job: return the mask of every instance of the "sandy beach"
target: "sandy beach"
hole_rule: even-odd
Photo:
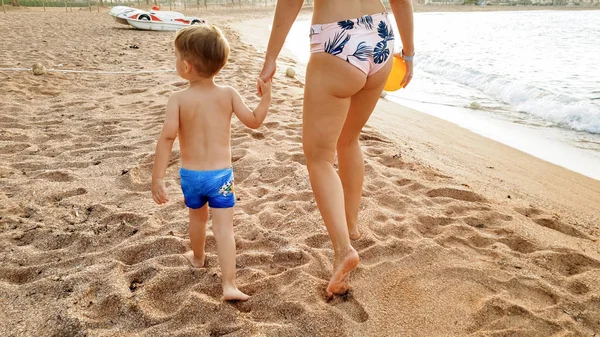
[[[367,165],[360,225],[364,235],[354,243],[362,261],[351,277],[352,292],[328,302],[324,293],[332,267],[332,247],[312,196],[301,145],[302,80],[285,77],[285,68],[296,65],[292,57],[282,56],[275,78],[273,104],[264,126],[257,130],[246,129],[237,119],[233,124],[232,141],[237,200],[234,222],[237,248],[238,286],[253,297],[246,303],[222,303],[216,246],[209,221],[206,269],[193,269],[181,254],[189,249],[187,214],[178,178],[179,154],[176,143],[166,179],[171,202],[159,208],[151,199],[150,184],[154,147],[163,121],[167,96],[188,85],[174,73],[173,33],[137,31],[115,23],[106,12],[13,11],[0,20],[0,68],[28,68],[38,61],[53,71],[38,77],[29,72],[0,70],[0,312],[0,336],[545,336],[599,336],[600,330],[600,182],[543,161],[429,115],[381,100],[361,139]],[[250,10],[236,13],[214,10],[200,14],[223,29],[232,47],[229,63],[216,81],[236,87],[250,105],[256,105],[255,82],[267,37],[244,41],[233,27],[241,21],[266,18],[271,10]],[[133,74],[62,73],[60,69],[100,71],[155,71]]]

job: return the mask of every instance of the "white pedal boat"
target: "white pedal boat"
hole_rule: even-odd
[[[201,24],[205,24],[207,20],[197,17],[186,17],[183,13],[168,11],[161,11],[156,7],[149,11],[145,11],[130,7],[122,6],[116,6],[111,9],[110,14],[114,17],[116,22],[123,24],[127,24],[137,29],[143,30],[164,31],[176,31],[190,25]]]

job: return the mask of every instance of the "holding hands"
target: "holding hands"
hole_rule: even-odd
[[[259,79],[257,85],[257,93],[259,97],[262,97],[265,93],[262,88],[261,83],[268,83],[268,88],[270,93],[271,87],[271,81],[275,73],[276,69],[276,60],[265,60],[262,70],[259,76]]]

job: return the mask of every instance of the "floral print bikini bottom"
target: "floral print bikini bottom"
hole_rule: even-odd
[[[352,20],[346,20],[333,23],[312,25],[310,33],[311,53],[326,52],[342,59],[364,72],[368,77],[381,69],[389,58],[394,49],[394,34],[387,13],[379,13],[381,14],[368,15]]]

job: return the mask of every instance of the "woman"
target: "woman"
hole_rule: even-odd
[[[348,275],[358,264],[359,258],[350,241],[360,237],[357,221],[364,176],[364,164],[359,142],[360,132],[372,113],[382,91],[392,66],[392,55],[396,41],[383,4],[377,0],[315,0],[311,31],[311,56],[307,67],[303,109],[303,146],[311,184],[316,201],[334,248],[333,273],[326,291],[328,297],[344,293],[349,289]],[[264,65],[260,77],[264,81],[271,79],[276,69],[276,61],[289,31],[303,4],[304,0],[279,0],[277,5]],[[412,57],[414,53],[413,32],[413,18],[411,0],[389,0],[400,33],[403,47],[401,55],[406,60],[407,72],[402,82],[403,88],[411,81],[413,68]],[[337,150],[339,176],[333,166]]]

